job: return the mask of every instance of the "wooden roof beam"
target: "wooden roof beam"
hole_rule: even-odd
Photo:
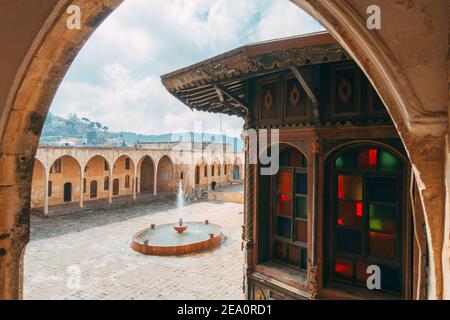
[[[299,82],[301,86],[304,90],[311,101],[312,103],[312,108],[314,117],[316,122],[320,122],[319,104],[318,100],[302,75],[299,70],[296,66],[293,66],[290,68],[296,78]]]
[[[221,92],[222,96],[225,95],[232,100],[238,104],[244,109],[247,114],[248,112],[248,108],[245,103],[245,102],[240,99],[239,97],[235,97],[234,94],[225,88],[218,85],[214,85],[214,89],[215,87],[216,91],[218,90]]]

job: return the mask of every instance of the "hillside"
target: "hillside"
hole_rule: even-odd
[[[231,144],[234,150],[242,150],[243,146],[243,142],[240,138],[236,138],[225,136],[216,136],[209,134],[195,134],[190,132],[173,134],[168,133],[157,135],[147,135],[130,132],[110,132],[108,127],[103,124],[91,120],[86,118],[79,118],[75,115],[71,115],[68,119],[49,113],[44,124],[44,127],[41,135],[40,144],[45,145],[62,146],[66,145],[77,146],[132,146],[140,142],[169,142],[174,139],[179,141],[179,137],[183,137],[183,140],[188,140],[208,142],[218,141],[222,139]]]

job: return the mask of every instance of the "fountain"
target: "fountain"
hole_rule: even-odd
[[[198,222],[193,222],[183,223],[183,210],[185,203],[184,191],[182,185],[182,180],[180,180],[177,195],[177,206],[178,224],[164,224],[159,226],[152,224],[150,228],[145,229],[137,233],[133,238],[131,246],[135,251],[145,255],[158,255],[162,256],[179,255],[183,255],[215,248],[221,245],[222,239],[222,232],[220,226],[213,224],[206,220],[202,223]]]

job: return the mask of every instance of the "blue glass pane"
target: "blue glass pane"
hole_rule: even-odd
[[[278,216],[277,219],[277,235],[287,238],[291,238],[291,219]]]
[[[337,247],[338,251],[359,254],[361,253],[361,232],[352,230],[336,229],[336,237]]]
[[[381,272],[381,289],[396,292],[400,292],[401,282],[400,271],[397,269],[385,266],[380,266]]]
[[[295,175],[297,176],[296,187],[296,193],[298,194],[302,194],[306,195],[308,191],[307,190],[308,183],[307,174],[303,173],[302,173]]]
[[[385,177],[369,177],[367,181],[368,181],[368,187],[369,201],[385,202],[394,203],[397,201],[397,181],[395,178]]]

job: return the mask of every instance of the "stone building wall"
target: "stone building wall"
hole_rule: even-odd
[[[242,163],[243,153],[225,153],[221,162],[214,151],[204,149],[198,164],[200,168],[199,184],[195,184],[196,164],[190,163],[197,160],[197,151],[186,152],[181,158],[175,149],[176,143],[173,144],[155,144],[138,148],[49,147],[45,146],[39,148],[34,165],[32,185],[31,208],[43,208],[44,213],[48,213],[48,206],[59,205],[66,203],[79,203],[82,207],[85,202],[101,199],[111,199],[123,196],[134,196],[143,193],[157,194],[162,193],[175,193],[183,176],[182,187],[189,196],[193,195],[194,189],[209,190],[212,180],[219,186],[233,183],[232,177],[233,163]],[[72,184],[71,201],[64,201],[64,186],[68,183]],[[114,180],[118,180],[118,195],[114,191]],[[55,168],[58,161],[60,162],[60,172],[56,172]],[[214,177],[209,163],[214,163]],[[207,176],[204,176],[205,165],[207,169]],[[242,182],[243,176],[239,180],[233,182]],[[224,168],[227,162],[226,175]],[[95,191],[95,181],[97,186]]]

